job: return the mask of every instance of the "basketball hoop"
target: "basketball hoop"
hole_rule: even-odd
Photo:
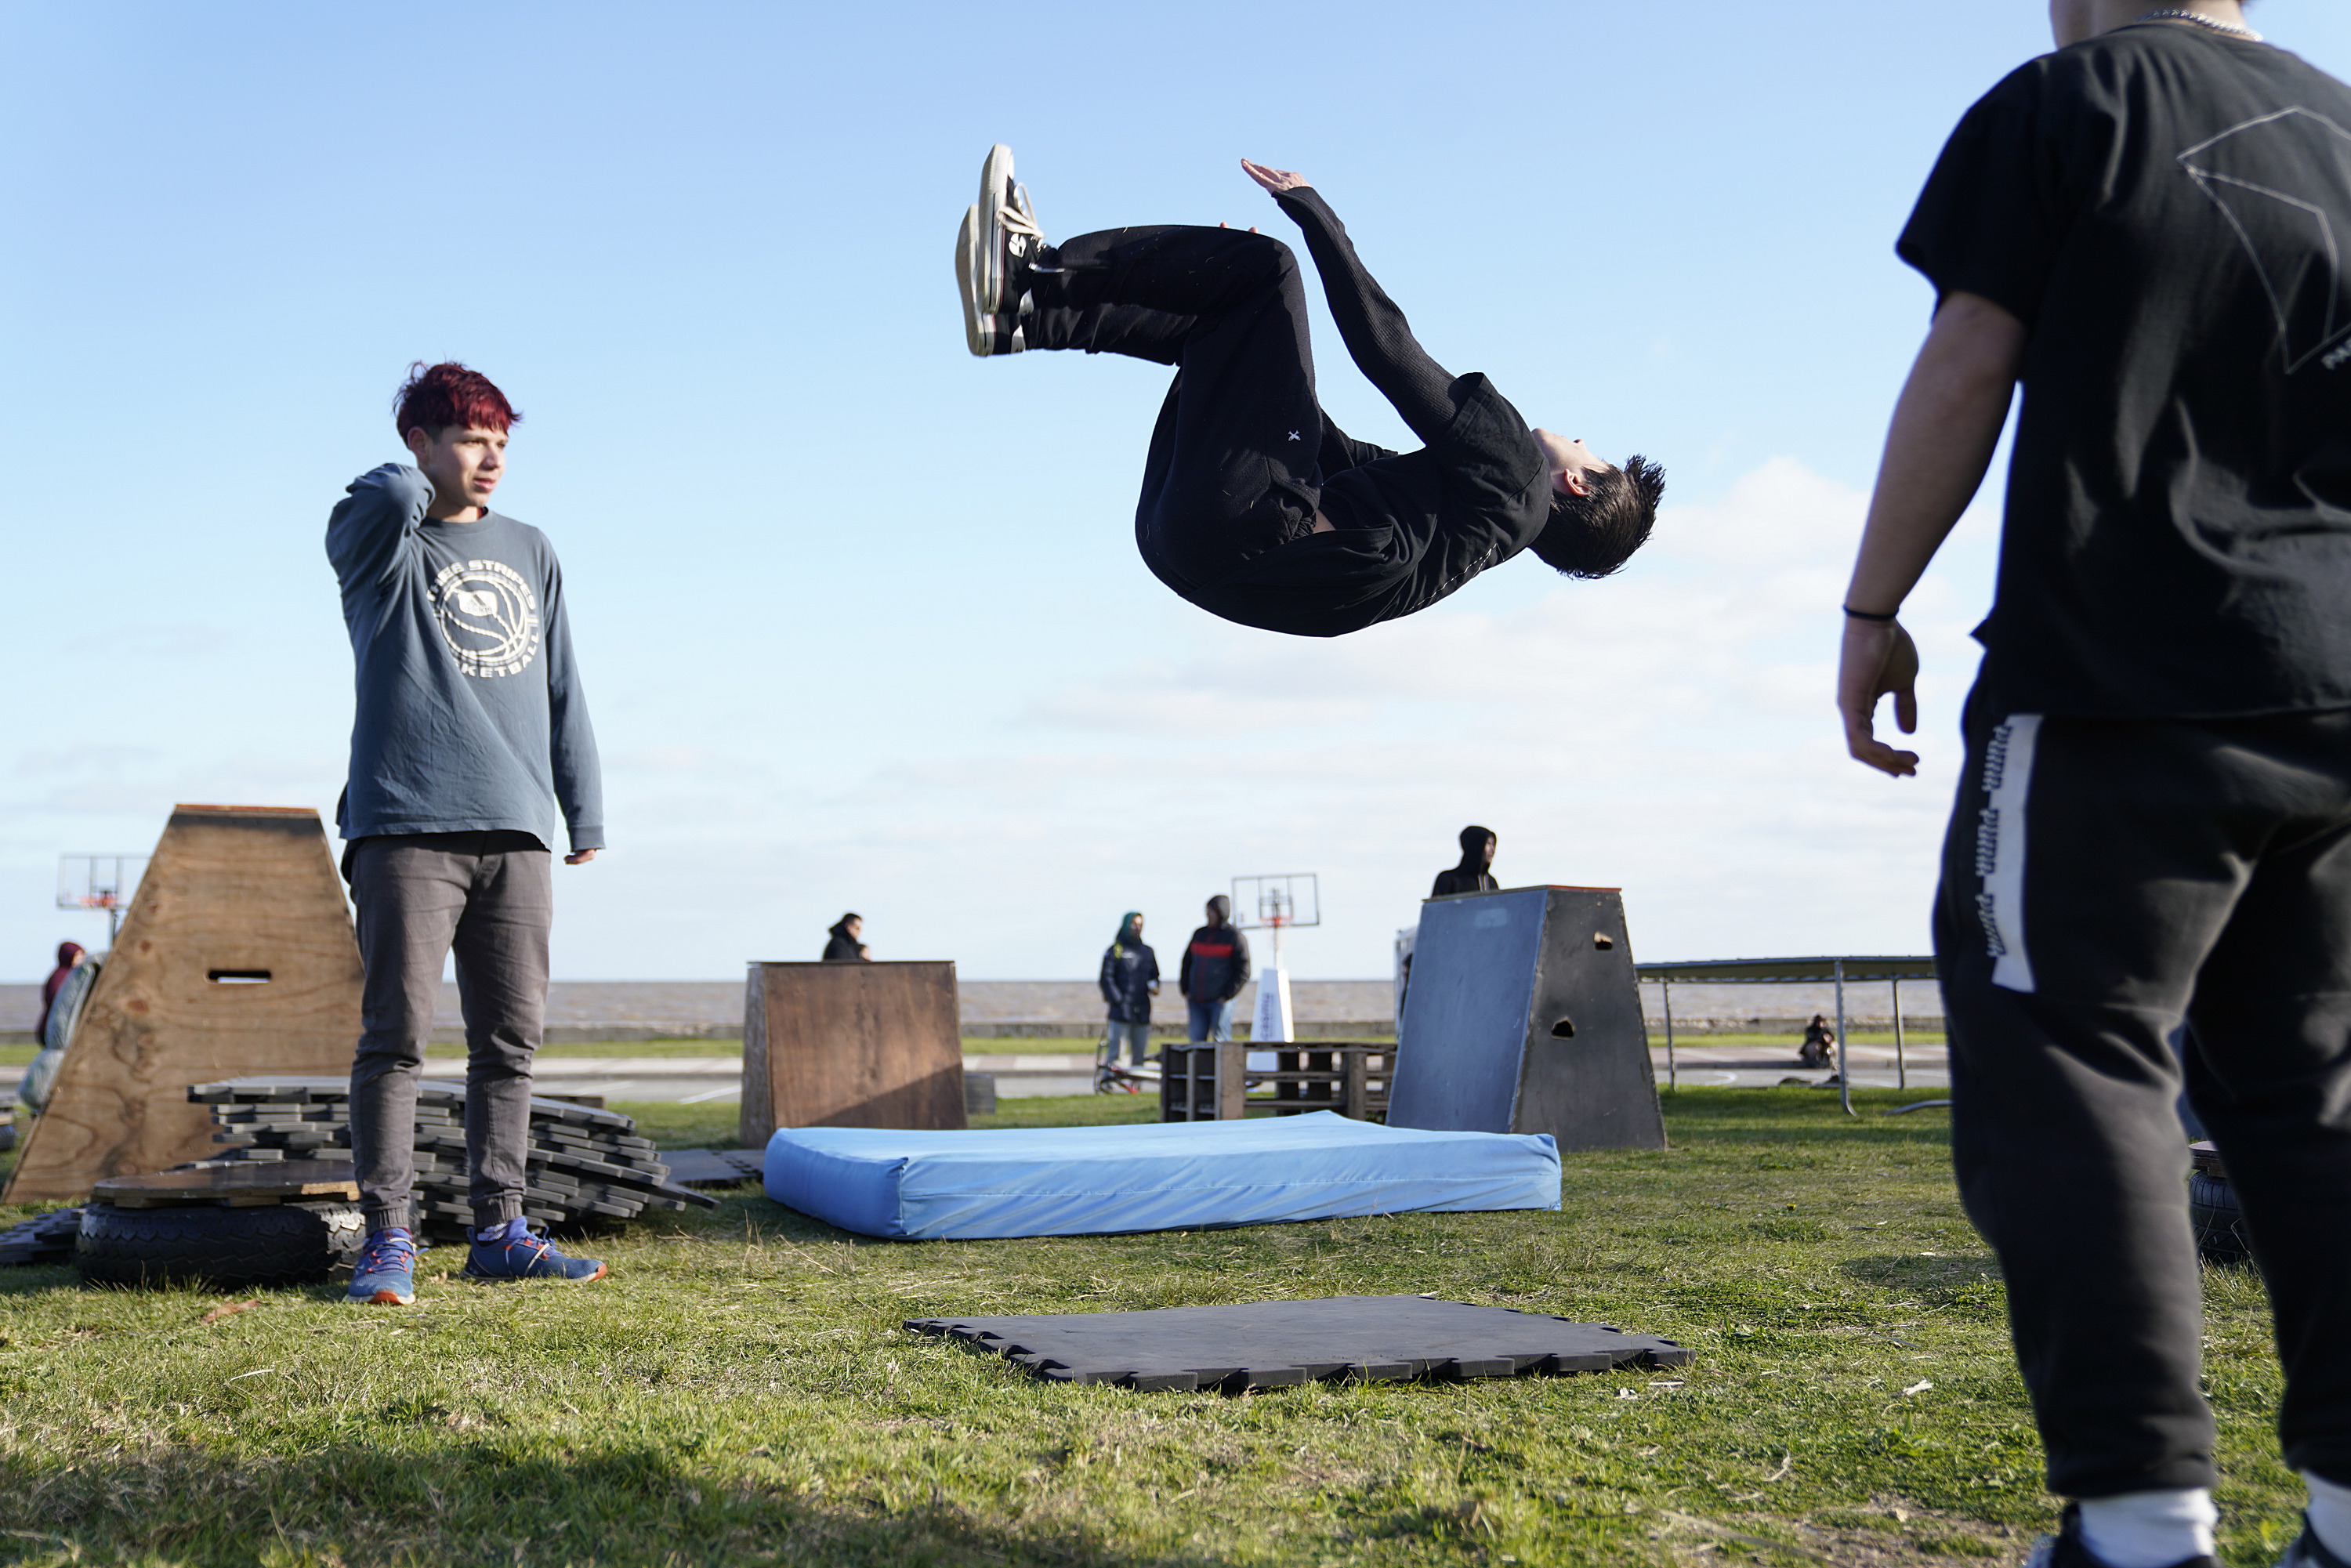
[[[1235,923],[1240,929],[1275,929],[1319,926],[1319,884],[1316,873],[1282,873],[1279,874],[1235,878],[1232,884]]]
[[[129,906],[149,860],[146,855],[60,855],[57,883],[57,906],[61,909],[106,912],[110,924],[109,943],[110,948],[119,932],[122,911]]]
[[[1273,932],[1271,966],[1260,977],[1250,1042],[1288,1042],[1295,1037],[1289,977],[1283,959],[1283,931],[1320,925],[1319,882],[1316,873],[1280,873],[1233,879],[1233,902],[1236,925],[1242,929],[1270,929]]]

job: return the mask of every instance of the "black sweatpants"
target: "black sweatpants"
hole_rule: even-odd
[[[2174,1107],[2183,1067],[2168,1042],[2186,1022],[2189,1095],[2222,1152],[2273,1303],[2286,1384],[2280,1429],[2288,1463],[2351,1484],[2351,711],[2213,721],[2117,721],[2004,714],[1981,686],[1969,703],[1969,758],[1944,852],[1935,939],[1950,1031],[1955,1169],[1966,1210],[1996,1251],[2007,1283],[2012,1338],[2045,1444],[2050,1490],[2074,1498],[2213,1484],[2213,1420],[2199,1390],[2199,1270],[2185,1203],[2186,1141]]]
[[[1154,431],[1137,513],[1137,543],[1152,570],[1179,591],[1214,581],[1259,554],[1310,532],[1321,480],[1324,423],[1316,396],[1306,299],[1297,261],[1288,246],[1267,236],[1220,228],[1163,225],[1103,231],[1079,235],[1045,254],[1045,267],[1028,275],[1032,308],[1022,322],[1028,347],[1117,353],[1180,368]]]

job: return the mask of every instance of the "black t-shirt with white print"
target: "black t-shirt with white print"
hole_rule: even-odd
[[[2351,89],[2283,50],[2175,22],[2139,22],[2031,62],[1973,106],[1945,149],[1897,247],[1944,295],[1963,290],[1995,300],[2030,327],[1994,607],[1981,628],[1988,683],[2007,710],[2090,716],[2207,717],[2351,706]]]

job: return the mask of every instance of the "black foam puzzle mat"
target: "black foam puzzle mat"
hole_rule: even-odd
[[[906,1321],[906,1330],[962,1340],[1050,1380],[1081,1385],[1102,1383],[1148,1391],[1244,1390],[1332,1379],[1479,1378],[1680,1366],[1691,1362],[1694,1353],[1667,1339],[1545,1314],[1411,1296],[1352,1296],[1325,1299],[1093,1313],[927,1318]]]

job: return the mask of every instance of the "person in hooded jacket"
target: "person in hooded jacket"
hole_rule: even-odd
[[[1207,924],[1194,932],[1179,966],[1179,989],[1189,1004],[1188,1039],[1193,1042],[1230,1040],[1232,1002],[1250,977],[1250,956],[1246,936],[1230,923],[1231,901],[1221,893],[1206,902]]]
[[[1116,1066],[1123,1041],[1127,1047],[1131,1062],[1138,1066],[1147,1060],[1152,998],[1159,990],[1160,974],[1154,950],[1141,940],[1144,918],[1140,912],[1128,912],[1123,918],[1116,938],[1103,955],[1097,981],[1107,1006],[1107,1026],[1102,1051],[1104,1065]]]
[[[46,1041],[51,1012],[58,994],[70,976],[87,958],[86,949],[77,943],[68,941],[59,943],[56,952],[56,967],[43,983],[41,1009],[34,1031],[37,1041]]]
[[[39,1049],[20,1078],[16,1095],[34,1115],[41,1113],[62,1061],[75,1016],[88,994],[99,967],[80,945],[68,941],[57,946],[56,967],[43,984],[41,1009],[36,1025],[35,1040]]]
[[[1499,841],[1491,830],[1473,824],[1463,829],[1458,836],[1463,856],[1458,865],[1440,873],[1436,878],[1430,896],[1434,898],[1475,892],[1498,890],[1499,883],[1490,873]]]
[[[868,948],[861,944],[862,917],[854,912],[844,914],[841,919],[828,928],[828,942],[820,957],[823,962],[844,962],[871,961]]]

